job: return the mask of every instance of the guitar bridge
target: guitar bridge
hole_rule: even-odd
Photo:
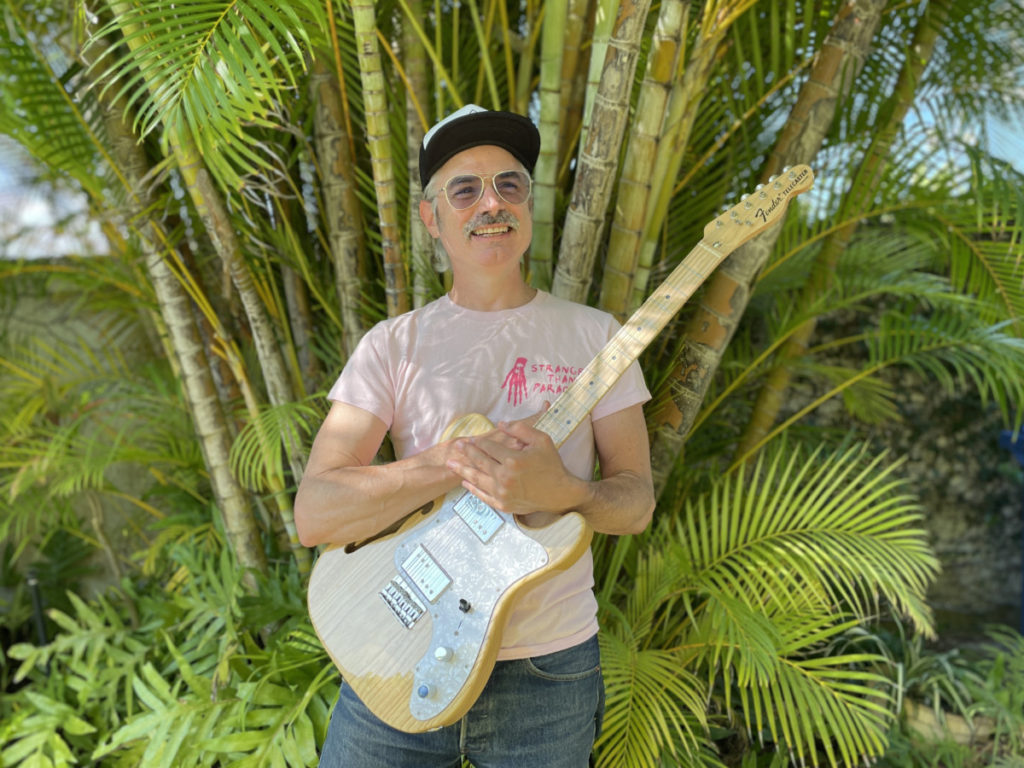
[[[407,629],[411,629],[418,619],[422,616],[426,609],[417,597],[408,583],[396,574],[379,593],[380,596],[390,609],[397,620]]]

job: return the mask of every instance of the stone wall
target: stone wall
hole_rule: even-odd
[[[949,397],[937,387],[930,391],[916,379],[906,379],[900,406],[906,423],[885,428],[881,436],[896,454],[909,457],[902,471],[910,478],[924,508],[926,527],[943,570],[928,596],[937,616],[940,630],[958,634],[982,633],[984,623],[995,621],[1019,627],[1022,593],[1022,508],[1024,501],[1024,475],[1012,453],[1000,445],[1000,432],[1005,428],[995,406],[983,405],[977,396]]]

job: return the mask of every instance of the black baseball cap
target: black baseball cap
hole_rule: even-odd
[[[419,154],[419,170],[421,185],[424,189],[430,179],[441,166],[457,153],[475,146],[488,145],[498,146],[508,151],[532,174],[540,149],[540,135],[532,121],[526,117],[512,112],[488,110],[469,103],[436,124],[424,135]]]

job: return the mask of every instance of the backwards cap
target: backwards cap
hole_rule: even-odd
[[[419,170],[421,185],[425,188],[430,179],[442,165],[458,153],[475,146],[490,145],[501,147],[518,159],[531,174],[533,170],[540,150],[540,138],[538,130],[528,118],[512,112],[487,110],[469,103],[436,124],[424,135],[419,154]]]

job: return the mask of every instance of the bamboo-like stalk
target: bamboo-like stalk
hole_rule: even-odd
[[[599,306],[623,319],[636,308],[631,304],[642,242],[653,188],[673,182],[675,177],[663,178],[664,168],[657,165],[658,150],[665,128],[665,119],[673,86],[683,57],[689,6],[678,0],[663,0],[654,33],[645,77],[641,87],[618,187],[617,204],[611,226],[608,250],[600,295]]]
[[[419,181],[419,151],[425,131],[424,120],[419,107],[428,103],[430,90],[427,54],[421,38],[408,17],[402,19],[402,44],[401,49],[407,80],[406,105],[407,145],[407,164],[409,180],[409,236],[413,281],[413,307],[421,307],[430,300],[431,274],[434,270],[433,259],[433,241],[419,215],[419,203],[422,198],[422,190]],[[409,0],[407,12],[414,17],[423,15],[423,0]]]
[[[649,0],[624,0],[620,5],[609,43],[585,144],[581,148],[577,173],[566,218],[552,290],[554,294],[574,301],[585,302],[616,174],[620,151],[629,114],[629,99],[649,4]]]
[[[686,437],[698,413],[708,388],[749,300],[752,282],[769,257],[777,235],[769,230],[729,256],[710,278],[692,319],[687,325],[679,367],[668,383],[669,399],[662,403],[652,431],[652,463],[656,493],[660,493],[675,463],[679,460]],[[765,180],[785,166],[811,162],[834,118],[837,106],[862,68],[886,4],[885,0],[854,0],[842,7],[822,45],[811,71],[785,124],[781,130],[764,173]]]
[[[558,178],[559,185],[563,185],[567,174],[569,158],[573,156],[584,118],[584,107],[587,91],[587,76],[594,35],[595,14],[592,6],[596,5],[596,0],[568,0],[568,7],[562,57],[561,112],[559,120],[559,144],[558,155],[560,159]]]
[[[155,294],[159,313],[182,384],[182,392],[197,433],[217,505],[221,512],[228,541],[239,562],[248,571],[266,573],[267,563],[254,513],[247,494],[230,471],[231,431],[220,401],[189,296],[162,252],[168,245],[168,238],[157,221],[145,213],[150,206],[145,190],[149,187],[144,181],[149,169],[141,147],[129,126],[123,99],[116,103],[107,102],[101,94],[99,100],[114,159],[125,176],[129,204],[124,217],[141,236],[145,270]],[[249,587],[255,587],[254,582],[248,578]]]
[[[902,69],[893,92],[879,113],[886,118],[873,134],[871,143],[855,173],[837,218],[847,223],[833,231],[826,239],[797,301],[797,313],[817,302],[832,288],[832,277],[839,260],[845,252],[860,222],[856,214],[869,208],[881,183],[887,165],[891,147],[907,114],[912,106],[917,86],[924,70],[933,54],[942,30],[943,3],[932,0],[920,17]],[[775,363],[759,390],[750,419],[737,447],[736,461],[743,461],[759,449],[777,418],[792,380],[792,361],[805,355],[817,326],[818,316],[812,316],[795,329],[777,353]]]
[[[370,155],[375,189],[385,282],[385,291],[388,316],[396,316],[409,310],[409,302],[406,287],[405,265],[402,254],[393,158],[391,151],[391,134],[385,81],[378,41],[373,1],[358,0],[351,4],[362,86],[368,150]]]
[[[539,89],[540,113],[538,129],[540,133],[540,152],[534,172],[533,238],[529,255],[528,274],[531,285],[546,290],[550,288],[552,278],[558,166],[559,162],[560,128],[562,109],[561,99],[563,38],[568,9],[567,2],[549,0],[546,6],[546,14],[541,40],[540,75]]]
[[[587,143],[587,133],[590,126],[595,97],[599,89],[606,60],[608,48],[618,12],[619,0],[595,0],[594,21],[594,28],[584,94],[582,129],[580,141],[581,148]]]
[[[701,102],[713,67],[730,27],[757,0],[725,0],[706,6],[685,72],[672,91],[664,136],[658,147],[654,167],[658,169],[659,184],[655,187],[652,202],[647,209],[642,240],[640,244],[631,296],[626,308],[640,305],[646,294],[647,284],[657,248],[659,233],[676,190],[675,182],[679,175]]]
[[[315,103],[314,130],[319,174],[324,202],[322,214],[326,224],[331,257],[334,268],[336,292],[339,298],[345,356],[350,355],[365,330],[359,310],[360,298],[366,291],[360,266],[365,258],[365,246],[362,210],[357,197],[354,170],[355,163],[351,153],[351,136],[345,120],[340,86],[341,70],[332,72],[321,56],[313,60],[310,84]]]

